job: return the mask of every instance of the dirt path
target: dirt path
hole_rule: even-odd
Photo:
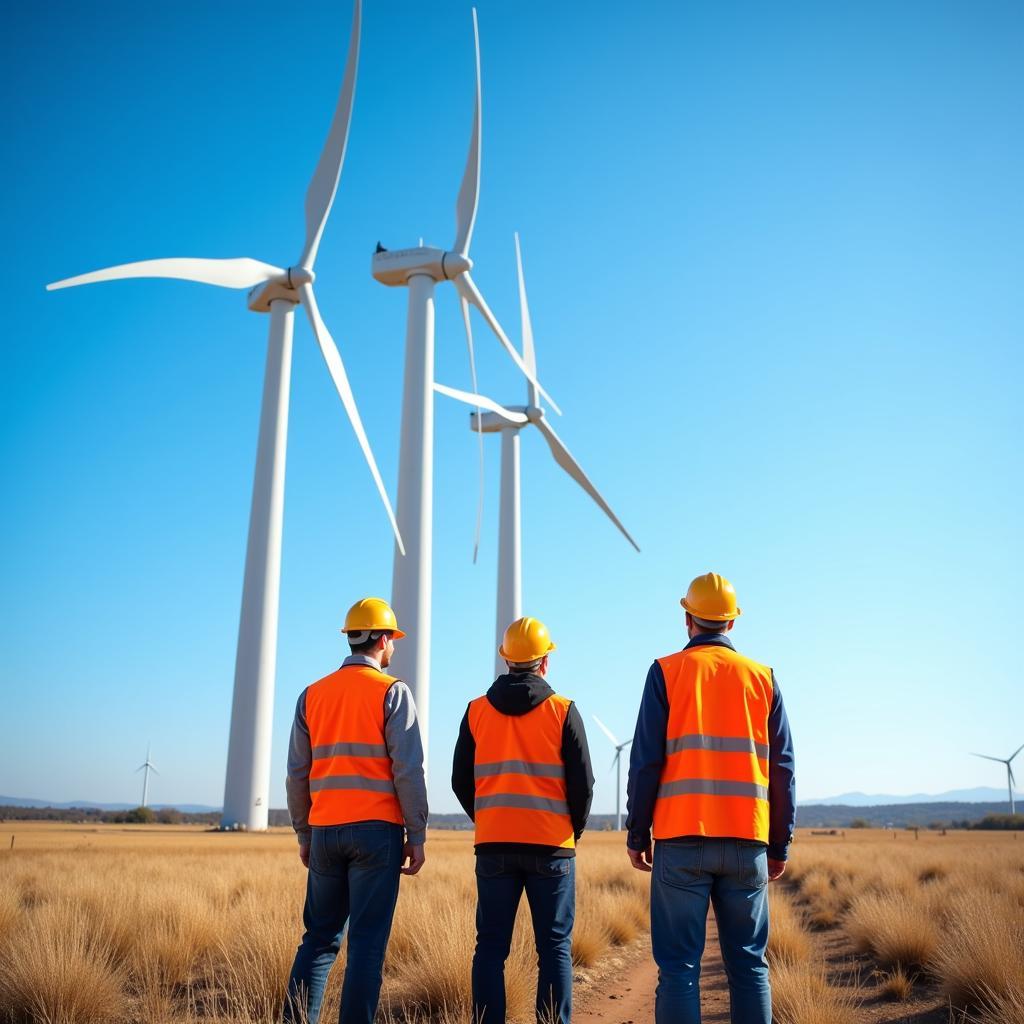
[[[657,980],[657,969],[651,954],[650,938],[646,937],[615,956],[606,958],[599,972],[580,977],[583,987],[575,1001],[573,1020],[590,1024],[651,1024],[654,1019],[654,997]],[[729,1001],[725,974],[718,947],[718,937],[713,914],[708,919],[707,944],[702,966],[701,989],[702,1017],[705,1024],[729,1024]]]

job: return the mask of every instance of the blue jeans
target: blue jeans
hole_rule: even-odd
[[[575,912],[575,859],[532,854],[478,853],[476,867],[478,899],[477,914],[477,939],[472,968],[473,1020],[479,1024],[505,1024],[506,1015],[504,965],[510,951],[517,911],[524,888],[531,911],[539,967],[536,1003],[537,1020],[550,1024],[570,1024],[572,1004],[572,974],[571,943]]]
[[[699,981],[709,902],[714,906],[722,954],[730,992],[731,1020],[734,1024],[771,1024],[771,997],[765,953],[768,938],[767,851],[763,844],[734,839],[703,838],[688,842],[655,843],[651,893],[651,928],[653,955],[659,969],[655,1014],[656,1024],[701,1024]]]
[[[308,1024],[318,1023],[327,976],[336,958],[347,924],[348,934],[347,958],[339,1018],[343,1024],[372,1024],[379,1000],[384,959],[398,893],[404,832],[400,825],[374,821],[335,826],[313,827],[306,896],[303,918],[305,931],[292,968],[285,1001],[284,1021],[299,1022],[304,1007]]]

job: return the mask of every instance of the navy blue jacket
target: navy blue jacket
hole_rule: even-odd
[[[631,749],[627,794],[627,845],[633,850],[644,850],[650,842],[655,804],[664,763],[669,709],[665,680],[660,664],[656,660],[648,672]],[[791,733],[781,694],[773,673],[773,700],[768,721],[769,747],[769,826],[768,855],[775,860],[786,860],[795,824],[796,797],[795,792],[795,763]],[[695,636],[684,649],[702,645],[720,645],[736,650],[724,634],[708,633]]]

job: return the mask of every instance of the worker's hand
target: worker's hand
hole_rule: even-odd
[[[300,844],[299,849],[299,857],[304,867],[308,869],[309,865],[310,849],[310,845],[306,844]]]
[[[767,859],[768,873],[768,878],[769,882],[778,880],[784,874],[786,867],[786,862],[768,857]]]
[[[648,872],[652,872],[653,856],[652,847],[649,842],[647,846],[644,850],[635,850],[627,847],[627,851],[632,867],[638,870]]]
[[[425,854],[423,844],[415,845],[407,843],[403,846],[401,874],[406,875],[416,875],[422,867],[425,861]]]

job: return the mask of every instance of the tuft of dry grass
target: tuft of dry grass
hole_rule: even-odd
[[[904,1002],[911,997],[917,976],[909,973],[901,966],[897,966],[884,974],[881,982],[878,987],[879,994],[894,1001]]]
[[[1017,903],[998,892],[956,894],[951,901],[947,924],[948,932],[932,958],[931,969],[941,981],[944,994],[956,1005],[980,1007],[987,1011],[990,1006],[1000,1005],[1004,1019],[1016,1001],[1018,1007],[1024,999],[1024,917]]]
[[[927,964],[939,946],[940,938],[938,931],[922,919],[920,902],[911,896],[892,892],[884,894],[869,893],[854,900],[846,919],[846,929],[859,950],[871,953],[882,966],[913,967]]]
[[[92,933],[89,920],[75,907],[55,902],[32,913],[0,951],[0,1005],[10,1020],[38,1021],[42,1024],[114,1024],[126,1018],[127,1002],[122,987],[122,976],[111,947]]]
[[[829,984],[824,966],[820,961],[806,960],[799,963],[778,962],[773,967],[771,974],[773,1020],[776,1024],[859,1024],[859,1010],[862,1000],[861,986],[836,987]]]
[[[770,964],[773,968],[776,964],[796,965],[806,962],[811,957],[812,943],[802,924],[799,910],[795,906],[791,898],[783,889],[772,889],[769,896],[770,916],[769,937],[767,955]]]

